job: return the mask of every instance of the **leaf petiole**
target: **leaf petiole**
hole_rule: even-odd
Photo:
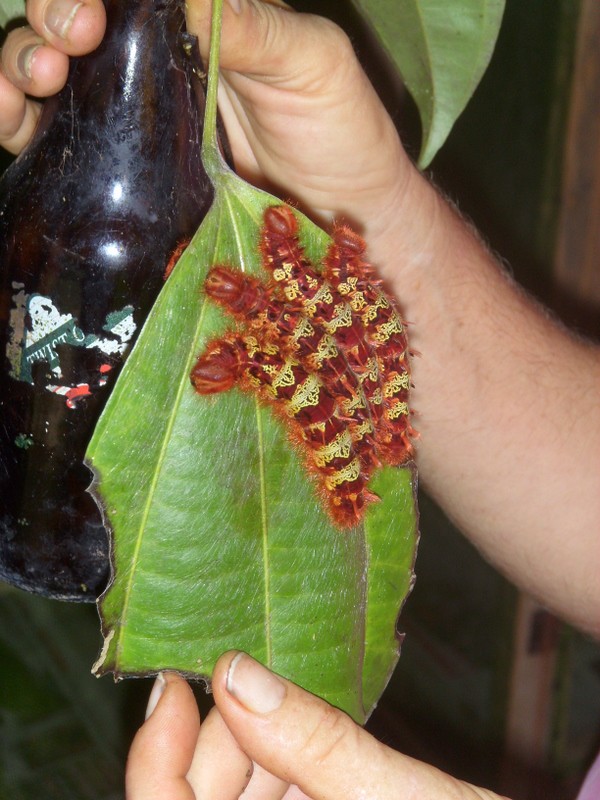
[[[223,0],[213,0],[212,5],[211,27],[209,51],[204,129],[201,152],[203,163],[206,171],[213,184],[217,183],[218,177],[224,170],[228,171],[220,149],[217,134],[217,101],[218,91],[219,57],[221,37]]]

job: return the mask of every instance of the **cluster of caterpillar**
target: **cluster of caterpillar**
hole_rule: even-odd
[[[257,395],[284,419],[291,439],[303,447],[310,474],[317,479],[325,506],[333,522],[342,529],[354,526],[361,522],[367,505],[379,498],[367,488],[371,475],[381,465],[401,465],[413,456],[408,398],[410,383],[406,330],[394,300],[385,293],[371,266],[365,260],[365,242],[347,226],[336,227],[320,273],[310,264],[299,241],[297,220],[290,208],[284,205],[266,208],[260,242],[262,260],[269,277],[266,283],[226,266],[213,266],[205,282],[205,293],[237,320],[239,327],[210,342],[192,370],[191,379],[197,392],[204,395],[226,391],[234,386]]]

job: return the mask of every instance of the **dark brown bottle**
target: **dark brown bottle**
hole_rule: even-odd
[[[108,24],[104,41],[94,53],[72,61],[67,85],[59,95],[46,101],[33,141],[4,174],[0,190],[0,579],[31,591],[66,600],[93,601],[105,585],[108,574],[108,539],[95,503],[87,491],[92,475],[83,462],[86,447],[122,364],[161,286],[166,266],[179,245],[194,233],[210,204],[213,193],[200,161],[201,117],[190,62],[184,51],[183,12],[177,0],[106,0]]]

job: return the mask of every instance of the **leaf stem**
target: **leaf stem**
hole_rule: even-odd
[[[225,164],[219,146],[217,134],[217,105],[219,66],[219,56],[221,36],[223,0],[212,0],[211,32],[210,36],[206,101],[202,147],[202,160],[207,173],[214,183],[218,174],[222,171]]]

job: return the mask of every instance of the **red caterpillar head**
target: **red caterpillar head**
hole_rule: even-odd
[[[287,240],[291,237],[295,237],[298,230],[298,224],[293,212],[288,206],[282,205],[267,208],[264,213],[264,222],[266,231],[272,241]]]
[[[330,247],[325,259],[325,277],[335,285],[346,282],[350,278],[356,278],[360,281],[368,282],[373,286],[379,286],[381,283],[371,265],[364,261],[363,257],[366,251],[366,244],[362,238],[349,227],[340,225],[333,230],[333,243]]]
[[[192,383],[199,394],[212,394],[227,391],[233,387],[237,381],[240,373],[241,365],[240,353],[235,343],[222,338],[209,345],[196,363],[190,375]]]
[[[222,266],[216,266],[211,268],[207,276],[204,287],[207,295],[233,313],[244,317],[254,315],[263,309],[267,302],[264,289],[258,280],[239,271]]]
[[[347,226],[339,226],[334,229],[333,236],[335,244],[343,257],[350,258],[354,258],[360,256],[366,252],[366,245],[363,239],[355,232]]]

